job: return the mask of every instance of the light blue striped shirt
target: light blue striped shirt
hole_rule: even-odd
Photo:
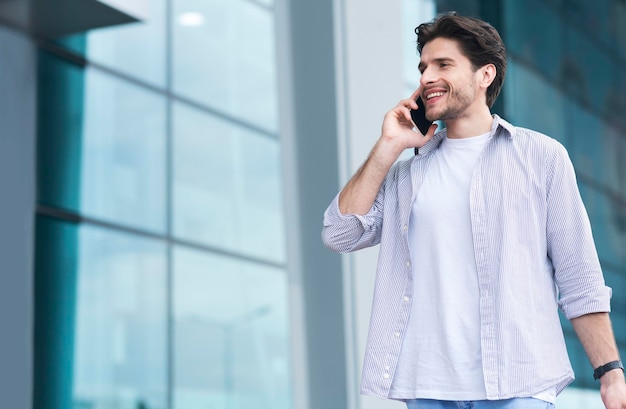
[[[532,396],[555,386],[557,394],[574,379],[558,315],[558,306],[568,319],[595,312],[609,312],[611,289],[605,286],[588,218],[578,190],[574,170],[565,148],[557,141],[537,132],[513,126],[495,115],[490,138],[473,172],[470,191],[470,208],[474,253],[478,275],[480,315],[480,334],[485,386],[488,400]],[[322,235],[325,246],[337,252],[344,253],[379,244],[379,256],[371,319],[363,367],[361,391],[365,394],[388,398],[410,312],[413,294],[413,264],[421,261],[411,259],[408,240],[408,224],[415,192],[420,188],[434,151],[446,135],[445,129],[436,135],[413,158],[396,163],[390,170],[370,211],[366,215],[340,214],[337,196],[325,212]]]

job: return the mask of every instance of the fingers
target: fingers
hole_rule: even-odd
[[[417,97],[421,95],[421,84],[413,93],[410,98],[413,102],[414,101],[418,98]]]
[[[423,137],[421,141],[420,147],[422,146],[432,139],[438,127],[438,125],[434,123],[432,124],[431,124],[428,130],[424,136],[423,134]]]
[[[411,115],[410,110],[406,105],[408,104],[408,100],[403,100],[394,108],[388,114],[392,115],[395,119],[401,123],[413,124]]]
[[[433,137],[438,127],[438,124],[434,123],[432,124],[431,124],[427,132],[424,136],[429,140]]]
[[[410,110],[417,110],[418,106],[416,101],[418,97],[421,93],[421,86],[415,90],[409,98],[401,100],[398,104],[397,107],[404,107]]]

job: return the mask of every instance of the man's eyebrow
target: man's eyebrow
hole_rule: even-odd
[[[442,63],[446,62],[449,63],[454,62],[454,59],[447,57],[442,57],[440,58],[436,58],[432,60],[431,59],[431,63]],[[421,70],[425,68],[427,64],[423,63],[425,62],[420,61],[419,66],[418,64],[418,69]]]

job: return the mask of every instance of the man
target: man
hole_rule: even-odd
[[[565,149],[556,140],[530,130],[515,127],[489,112],[502,87],[506,68],[505,48],[496,30],[486,22],[450,13],[417,27],[421,77],[419,88],[385,115],[380,136],[366,161],[325,211],[323,239],[328,248],[342,253],[380,244],[379,257],[371,320],[362,377],[362,393],[405,401],[409,408],[447,409],[456,408],[491,409],[552,408],[557,395],[574,379],[558,317],[558,307],[573,324],[601,384],[601,396],[606,409],[626,409],[626,384],[609,317],[611,289],[605,286],[588,219],[577,188],[573,167]],[[424,100],[427,119],[445,121],[446,129],[435,134],[435,124],[423,136],[412,123],[410,111],[418,109],[417,96]],[[418,153],[409,160],[396,162],[400,154],[411,147]]]

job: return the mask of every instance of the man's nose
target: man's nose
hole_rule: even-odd
[[[434,83],[437,79],[436,72],[435,74],[434,70],[426,68],[421,74],[420,81],[420,82],[422,86]]]

